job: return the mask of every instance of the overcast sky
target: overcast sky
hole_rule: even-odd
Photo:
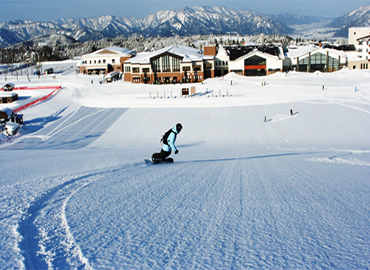
[[[208,6],[216,6],[218,5],[236,9],[247,9],[265,14],[279,14],[289,12],[298,13],[306,15],[319,15],[329,17],[338,17],[347,13],[363,5],[370,5],[370,0],[266,0],[220,0],[204,1],[200,0],[196,1],[190,0],[138,0],[134,1],[130,0],[0,0],[0,9],[1,11],[0,22],[22,19],[30,19],[36,21],[48,21],[61,18],[85,18],[96,17],[106,15],[112,15],[120,17],[132,17],[141,18],[161,10],[169,10],[180,9],[185,6],[189,7],[193,7],[197,5]]]

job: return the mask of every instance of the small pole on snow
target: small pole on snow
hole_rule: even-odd
[[[149,90],[149,97],[151,100],[151,92]]]

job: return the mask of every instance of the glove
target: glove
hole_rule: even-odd
[[[176,149],[175,154],[178,154],[180,152],[177,150]]]

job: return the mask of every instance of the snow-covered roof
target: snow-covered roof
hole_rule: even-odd
[[[83,55],[83,57],[94,57],[105,52],[105,51],[110,52],[112,53],[110,54],[118,54],[122,56],[125,56],[130,57],[136,53],[136,51],[123,48],[119,47],[107,47],[109,48],[104,48],[96,51],[89,54]]]
[[[10,82],[9,82],[5,84],[0,88],[2,88],[6,86],[10,86],[14,87],[16,85]]]
[[[9,108],[4,108],[0,110],[1,111],[7,114],[9,119],[13,114],[13,111]]]
[[[17,94],[13,92],[0,92],[0,97],[10,97],[17,96]]]
[[[318,49],[318,47],[313,45],[309,45],[305,46],[294,46],[288,47],[288,49],[287,56],[290,58],[295,58],[308,54],[308,53],[313,51],[317,49]]]
[[[199,49],[197,49],[177,44],[177,45],[172,46],[164,48],[154,52],[145,52],[139,53],[134,57],[125,61],[125,63],[138,64],[149,64],[151,59],[162,54],[169,53],[176,55],[182,58],[182,62],[191,62],[196,61],[209,60],[213,59],[213,56],[204,56]]]
[[[294,47],[293,46],[288,48],[288,52],[287,52],[286,56],[292,59],[299,58],[297,57],[302,57],[308,55],[311,51],[311,53],[316,51],[323,50],[329,52],[330,54],[334,54],[340,56],[345,59],[346,55],[344,51],[326,48],[324,48],[310,44],[310,45]]]
[[[233,45],[225,46],[224,48],[231,62],[232,61],[236,61],[234,60],[245,58],[245,56],[249,55],[258,51],[262,54],[267,56],[271,56],[274,58],[276,57],[280,59],[284,59],[285,57],[281,45],[275,45],[271,44],[267,45],[259,44],[250,44],[248,45]]]

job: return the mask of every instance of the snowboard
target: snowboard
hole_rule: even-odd
[[[145,163],[148,164],[159,164],[168,163],[172,163],[175,161],[171,158],[167,158],[163,161],[161,160],[157,161],[153,161],[150,159],[144,159]]]

